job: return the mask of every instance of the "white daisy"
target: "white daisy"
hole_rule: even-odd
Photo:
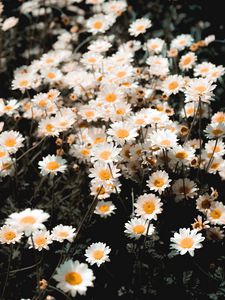
[[[55,175],[59,172],[63,174],[67,167],[66,162],[67,161],[60,156],[50,155],[48,155],[41,160],[43,161],[39,161],[38,165],[40,170],[41,170],[40,173],[44,176],[49,174],[54,175]]]
[[[136,20],[130,25],[129,30],[130,35],[137,37],[140,34],[145,33],[147,29],[151,27],[152,25],[151,21],[145,18],[141,18]]]
[[[128,142],[130,143],[134,141],[136,136],[138,135],[137,130],[131,123],[119,121],[112,124],[111,125],[107,132],[111,137],[112,135],[112,139],[119,144],[122,145],[126,142]]]
[[[11,130],[12,131],[3,131],[0,135],[0,146],[1,146],[11,154],[12,153],[16,153],[18,149],[22,147],[23,145],[24,138],[22,136],[19,132]]]
[[[99,201],[95,209],[94,213],[99,215],[100,217],[105,218],[110,216],[115,213],[116,208],[114,204],[113,205],[112,201]]]
[[[43,230],[39,230],[32,233],[31,237],[28,238],[28,244],[30,245],[29,248],[33,248],[38,250],[39,251],[43,250],[44,249],[49,250],[49,246],[47,246],[53,242],[49,231]]]
[[[63,225],[61,224],[54,227],[51,232],[52,240],[59,241],[57,242],[62,242],[66,240],[70,242],[72,242],[74,238],[76,235],[75,231],[77,230],[71,226]]]
[[[136,207],[135,212],[137,215],[138,216],[143,217],[144,219],[153,220],[151,219],[157,220],[157,215],[161,213],[163,209],[162,210],[162,205],[163,205],[160,199],[161,198],[159,198],[153,194],[149,193],[151,194],[145,194],[138,197],[137,202],[133,205]]]
[[[144,219],[142,218],[138,218],[134,217],[125,224],[125,230],[124,232],[131,238],[138,239],[142,236],[148,235],[149,236],[153,234],[155,229],[155,227]]]
[[[171,178],[170,180],[168,174],[164,171],[159,170],[151,174],[148,181],[147,180],[147,185],[150,189],[151,190],[158,192],[160,194],[168,187],[170,186]]]
[[[8,225],[2,225],[4,226],[0,227],[0,243],[3,244],[14,244],[18,242],[20,242],[21,238],[23,235],[24,234],[20,231],[18,231],[16,227]]]
[[[112,163],[118,161],[119,157],[119,152],[120,154],[121,149],[115,146],[111,143],[100,143],[102,144],[98,144],[92,148],[91,154],[92,156],[92,162],[99,161],[101,161],[107,163]]]
[[[101,267],[99,266],[107,261],[110,261],[108,254],[112,251],[111,250],[106,244],[101,242],[96,242],[98,243],[93,243],[85,250],[85,254],[86,260],[90,265],[94,265],[95,264],[99,267]]]

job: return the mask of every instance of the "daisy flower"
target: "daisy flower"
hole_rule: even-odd
[[[170,186],[171,179],[170,181],[168,174],[164,171],[159,170],[151,174],[148,181],[147,182],[147,186],[152,190],[159,193],[160,194],[168,187]]]
[[[4,162],[3,161],[8,159],[9,157],[9,153],[8,152],[4,147],[0,146],[0,163]]]
[[[112,202],[113,201],[99,201],[95,209],[94,213],[98,215],[103,218],[106,218],[110,216],[115,213],[116,207]]]
[[[107,261],[110,261],[109,256],[108,256],[111,251],[111,250],[106,244],[101,242],[96,242],[98,243],[93,243],[85,250],[85,254],[86,260],[90,265],[94,265],[95,264],[99,267],[101,267],[99,266]]]
[[[39,229],[44,230],[46,225],[42,224],[47,221],[47,220],[50,216],[49,214],[40,209],[32,209],[28,208],[18,213],[14,213],[10,214],[8,218],[6,220],[6,225],[13,226],[11,227],[17,228],[17,230],[21,232],[24,231],[26,236],[28,236],[33,232]]]
[[[204,131],[206,134],[207,138],[211,139],[220,138],[224,137],[225,135],[225,123],[211,123],[210,125],[209,123]]]
[[[213,224],[224,225],[225,223],[225,207],[223,203],[218,201],[215,201],[213,207],[208,210],[207,213],[207,217],[209,221]]]
[[[49,174],[54,175],[55,175],[59,172],[63,174],[67,167],[66,162],[67,161],[60,156],[50,155],[48,155],[41,160],[43,161],[39,161],[38,165],[40,170],[41,170],[40,173],[44,176]]]
[[[162,56],[151,56],[147,59],[146,63],[150,66],[149,72],[151,75],[160,76],[166,76],[169,72],[169,63],[168,59]]]
[[[55,68],[50,68],[52,69],[46,69],[42,70],[42,77],[45,81],[49,83],[53,83],[60,80],[61,79],[63,74],[62,74],[60,70]]]
[[[16,75],[13,81],[12,82],[12,89],[19,89],[22,91],[20,92],[25,92],[26,89],[30,89],[31,88],[33,84],[33,79],[34,81],[32,74],[28,74],[30,73],[26,74],[20,74]]]
[[[117,177],[121,176],[120,171],[120,170],[116,168],[117,167],[112,164],[109,165],[103,162],[99,161],[93,164],[95,165],[89,170],[90,172],[89,176],[90,178],[94,178],[96,180],[101,184],[104,186],[106,184],[113,183]]]
[[[39,230],[34,232],[33,232],[31,237],[28,238],[28,244],[30,245],[29,248],[33,248],[38,250],[39,251],[43,250],[44,249],[49,250],[49,246],[47,246],[53,242],[50,234],[49,231],[43,230]]]
[[[225,123],[225,113],[220,111],[219,111],[214,114],[213,115],[211,119],[211,122],[214,123]]]
[[[92,270],[88,268],[88,265],[84,263],[80,263],[79,261],[75,261],[70,260],[66,261],[62,264],[56,269],[56,273],[57,274],[52,277],[58,282],[57,285],[58,288],[67,293],[69,292],[73,298],[74,297],[75,297],[77,293],[81,295],[85,295],[88,287],[93,287],[93,282],[95,278]]]
[[[196,65],[196,67],[194,69],[194,76],[196,77],[200,76],[203,77],[207,77],[207,76],[211,70],[215,67],[215,65],[209,62],[203,62],[200,64]]]
[[[179,65],[180,69],[185,71],[191,69],[195,63],[197,59],[197,57],[193,52],[189,52],[185,54],[186,55],[181,56],[179,63]]]
[[[190,230],[190,228],[180,228],[178,234],[176,231],[174,235],[175,236],[170,239],[171,243],[171,248],[176,250],[179,254],[183,255],[187,253],[188,253],[192,256],[194,256],[194,253],[195,249],[198,249],[202,247],[202,243],[201,242],[205,240],[205,239],[200,232],[199,234],[196,229]]]
[[[73,242],[73,240],[76,235],[75,231],[77,230],[71,226],[63,225],[61,224],[56,226],[52,229],[51,236],[53,241],[56,240],[54,241],[62,242],[66,240],[70,242]]]
[[[172,40],[171,44],[171,48],[179,50],[179,51],[184,49],[184,48],[188,47],[192,44],[193,40],[192,36],[188,34],[182,34],[176,37],[176,38]]]
[[[153,194],[149,193],[151,194],[145,194],[138,197],[137,202],[133,205],[136,207],[135,212],[137,215],[145,219],[152,220],[152,219],[157,220],[157,215],[161,213],[163,209],[161,208],[163,204],[159,198]]]
[[[195,154],[195,149],[194,151],[193,147],[185,145],[185,146],[178,145],[178,146],[173,147],[173,149],[171,151],[173,157],[172,157],[176,162],[180,162],[184,163],[189,162],[193,159]]]
[[[20,105],[17,100],[13,99],[12,100],[6,101],[6,103],[3,102],[5,101],[0,101],[0,115],[5,114],[10,115],[8,116],[12,116],[16,111]]]
[[[109,50],[112,46],[112,44],[107,41],[102,39],[97,39],[99,40],[94,41],[88,46],[88,50],[92,52],[101,53],[103,53]]]
[[[107,132],[111,137],[112,135],[112,139],[119,144],[122,145],[126,142],[128,142],[130,143],[134,141],[136,136],[138,135],[137,130],[131,123],[119,121],[112,124],[111,125]]]
[[[93,33],[91,34],[103,33],[109,29],[111,25],[115,22],[115,18],[111,15],[97,14],[99,15],[95,15],[87,20],[86,26],[87,26],[89,32]]]
[[[147,29],[151,27],[152,25],[151,21],[145,18],[141,18],[136,20],[130,25],[129,30],[130,35],[137,37],[140,33],[141,34],[145,33]]]
[[[147,235],[149,236],[153,234],[155,229],[155,227],[151,224],[147,222],[146,221],[146,220],[142,218],[137,218],[135,217],[126,223],[125,224],[125,230],[124,232],[131,238],[138,239],[142,236],[146,236]]]
[[[9,175],[9,176],[13,176],[15,172],[15,161],[16,163],[15,159],[13,159],[9,157],[7,158],[6,158],[1,161],[0,162],[0,177],[5,177]]]
[[[153,38],[149,40],[148,40],[146,44],[146,47],[149,52],[152,52],[157,54],[161,52],[165,43],[165,41],[160,38]]]
[[[124,95],[122,91],[117,85],[113,84],[104,85],[101,90],[98,96],[98,99],[106,104],[111,104],[111,105],[119,102],[124,99]]]
[[[172,189],[175,195],[175,200],[178,201],[185,198],[193,198],[196,196],[198,189],[194,181],[189,180],[191,179],[185,178],[184,179],[180,179],[176,180],[172,186]]]
[[[19,132],[11,130],[12,131],[5,131],[0,134],[0,146],[1,146],[11,154],[14,153],[16,153],[18,149],[22,147],[23,145],[24,138],[22,136]]]
[[[191,79],[188,83],[185,90],[185,102],[194,101],[198,102],[201,99],[202,102],[210,103],[214,96],[213,91],[215,89],[216,85],[213,85],[211,81],[208,80],[210,79],[204,78],[194,78],[196,79]]]
[[[3,244],[14,244],[18,242],[20,242],[21,238],[23,235],[23,233],[17,230],[17,228],[13,226],[7,225],[2,225],[4,226],[0,227],[0,243]]]
[[[165,129],[158,129],[160,130],[155,130],[150,133],[148,140],[151,141],[152,145],[162,148],[167,149],[171,148],[177,145],[177,135],[169,130]]]
[[[182,76],[178,75],[169,75],[164,81],[162,85],[162,89],[164,93],[168,96],[170,96],[172,94],[176,94],[180,91],[181,91],[184,85],[184,80]]]
[[[195,230],[200,231],[204,229],[210,228],[209,224],[208,226],[209,222],[210,221],[205,220],[207,221],[203,221],[202,216],[198,215],[197,218],[194,219],[194,223],[192,224],[191,224],[193,229],[197,229]]]
[[[209,228],[206,232],[206,236],[207,240],[216,241],[222,241],[220,240],[224,239],[225,235],[223,230],[221,230],[221,228],[217,226],[216,226]]]
[[[116,16],[120,16],[126,9],[127,8],[127,4],[126,2],[122,0],[123,1],[118,0],[116,1],[112,0],[112,1],[107,2],[103,4],[103,11],[107,14],[112,14]]]
[[[103,58],[103,56],[98,53],[93,52],[89,51],[89,52],[84,53],[82,57],[81,61],[86,68],[92,69],[94,67],[99,67],[99,65],[100,65]]]
[[[98,144],[94,147],[93,148],[91,153],[92,157],[91,159],[93,161],[91,162],[100,161],[107,163],[112,163],[118,161],[119,157],[119,152],[120,154],[121,149],[115,146],[111,143],[100,143],[102,144]]]
[[[207,76],[208,79],[214,82],[219,78],[224,75],[225,71],[225,68],[222,66],[219,66],[215,67],[211,70],[209,72]]]
[[[196,203],[196,209],[197,209],[201,212],[205,214],[206,214],[208,210],[212,209],[215,205],[214,203],[215,203],[213,198],[207,193],[202,195],[201,195],[197,198]]]
[[[52,117],[50,118],[43,119],[39,122],[38,126],[38,130],[41,136],[58,136],[59,134],[59,130],[56,125],[56,119]]]

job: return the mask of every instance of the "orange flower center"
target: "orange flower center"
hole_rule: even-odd
[[[68,237],[68,232],[66,231],[61,231],[58,233],[59,237],[64,238]]]
[[[215,209],[210,212],[210,216],[214,219],[219,219],[221,217],[222,213],[222,212],[217,208]]]
[[[198,86],[194,89],[201,94],[205,92],[206,91],[206,87],[202,85]]]
[[[34,242],[35,242],[36,245],[40,247],[41,247],[45,246],[46,242],[46,237],[40,236],[38,237],[36,237]]]
[[[164,183],[164,179],[160,178],[159,178],[154,181],[154,185],[159,188],[163,186],[165,182]]]
[[[65,277],[65,281],[71,285],[77,285],[81,284],[83,280],[80,274],[76,272],[70,272],[66,274]]]
[[[121,139],[126,138],[129,136],[129,131],[125,129],[120,129],[118,130],[117,131],[117,137],[119,138],[123,138]]]
[[[15,232],[13,231],[8,231],[4,233],[4,238],[9,241],[13,240],[16,236]]]
[[[93,25],[94,28],[97,29],[101,29],[103,25],[103,22],[101,21],[95,21]]]
[[[52,171],[57,170],[60,166],[60,164],[59,163],[55,161],[52,161],[48,163],[46,167],[48,167],[46,168]]]
[[[104,253],[104,251],[100,250],[95,250],[93,253],[93,257],[97,260],[99,260],[103,257]]]
[[[104,160],[108,160],[110,158],[111,152],[106,150],[104,151],[100,154],[100,158]]]
[[[111,177],[110,171],[106,169],[104,169],[100,171],[99,174],[99,178],[102,180],[109,180]]]
[[[31,225],[35,223],[36,221],[36,219],[32,216],[27,216],[23,217],[20,221],[20,223],[27,224],[27,225]]]
[[[6,145],[4,146],[10,147],[14,147],[16,144],[16,139],[14,137],[10,137],[6,139],[4,144]]]
[[[182,61],[183,65],[187,65],[190,64],[191,60],[191,58],[190,57],[186,57],[183,61],[183,63]]]
[[[145,213],[150,214],[152,214],[153,213],[155,209],[155,204],[151,201],[149,201],[145,203],[144,202],[143,209],[145,212]]]
[[[90,150],[88,149],[82,149],[81,152],[82,155],[87,156],[90,154]]]
[[[53,79],[56,78],[56,74],[52,72],[49,72],[47,75],[47,76],[49,79]]]
[[[115,94],[114,93],[110,93],[105,96],[105,100],[108,102],[115,102],[117,98]]]
[[[187,158],[188,155],[187,154],[185,151],[180,151],[178,152],[177,152],[175,156],[177,156],[175,157],[179,159],[183,159]]]
[[[28,80],[24,80],[26,79],[22,80],[19,82],[20,87],[27,87],[29,84]]]
[[[183,248],[190,249],[192,247],[194,243],[192,238],[186,237],[187,238],[182,239],[180,243],[180,246]]]
[[[165,139],[161,141],[161,145],[165,147],[169,147],[171,145],[171,141],[167,139]]]
[[[104,204],[100,206],[99,205],[99,210],[104,213],[109,211],[109,206]]]
[[[177,88],[179,86],[178,82],[174,81],[172,82],[170,82],[168,86],[169,91],[170,90],[173,90]]]
[[[224,132],[222,130],[217,128],[218,129],[213,129],[212,132],[215,136],[218,136],[222,134]]]
[[[145,226],[143,225],[137,225],[133,227],[133,232],[137,234],[143,234],[145,230]]]

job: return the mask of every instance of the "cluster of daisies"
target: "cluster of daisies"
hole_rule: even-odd
[[[144,236],[150,236],[156,234],[158,221],[166,212],[163,207],[166,200],[172,198],[174,202],[192,202],[196,207],[196,215],[192,225],[171,234],[171,249],[181,255],[188,253],[193,256],[195,250],[201,248],[205,239],[212,240],[224,238],[225,206],[216,190],[209,186],[202,188],[201,174],[211,174],[225,181],[225,145],[223,141],[225,134],[225,114],[222,110],[216,112],[212,109],[216,88],[225,72],[225,68],[199,58],[196,53],[213,43],[216,37],[212,35],[196,42],[191,34],[179,34],[169,43],[151,34],[152,21],[144,17],[131,22],[126,30],[129,37],[126,41],[108,32],[117,26],[117,19],[128,10],[126,0],[97,0],[45,1],[48,9],[42,9],[40,0],[25,1],[20,7],[21,13],[36,17],[51,13],[53,5],[59,5],[61,9],[66,7],[71,13],[78,14],[78,18],[71,18],[70,30],[57,27],[57,23],[53,25],[54,43],[49,51],[39,56],[35,55],[37,49],[33,49],[34,58],[29,65],[23,65],[15,70],[11,88],[21,92],[21,99],[0,99],[0,176],[7,180],[8,176],[14,176],[17,162],[26,155],[29,137],[12,128],[7,128],[8,120],[26,119],[31,121],[32,136],[37,140],[32,147],[38,147],[44,139],[52,139],[58,147],[55,154],[49,154],[40,158],[37,168],[41,176],[58,177],[79,165],[86,170],[90,180],[90,196],[98,200],[93,213],[106,219],[116,213],[117,205],[116,199],[120,199],[125,207],[129,206],[128,199],[121,199],[122,180],[132,180],[140,186],[140,193],[132,195],[132,211],[124,225],[124,232],[128,238],[136,240]],[[9,215],[5,223],[0,229],[0,243],[5,244],[19,243],[25,235],[29,246],[38,250],[49,249],[50,243],[67,241],[72,243],[76,237],[76,230],[73,226],[58,225],[49,232],[43,223],[51,216],[40,209],[28,209]],[[74,296],[78,293],[82,295],[86,293],[87,287],[93,286],[94,274],[87,264],[69,259],[56,270],[54,278],[58,283],[57,287]],[[98,241],[87,248],[84,255],[87,262],[98,266],[109,260],[110,247]],[[0,24],[2,29],[15,27],[18,20],[9,19]],[[85,1],[92,13],[86,17],[85,12],[78,4]],[[79,44],[80,32],[87,32],[88,38]],[[196,178],[191,177],[191,172],[195,172]],[[200,127],[200,135],[196,129]]]

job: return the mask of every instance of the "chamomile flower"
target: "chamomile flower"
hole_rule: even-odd
[[[145,219],[152,220],[152,219],[157,220],[157,215],[161,213],[163,209],[162,208],[162,203],[160,199],[161,198],[159,198],[153,194],[149,193],[151,194],[145,194],[138,197],[137,201],[134,205],[136,209],[135,210],[136,215],[141,217]]]
[[[54,175],[55,175],[59,172],[60,173],[64,173],[67,167],[66,162],[67,161],[60,156],[50,155],[48,155],[42,159],[38,164],[40,171],[40,173],[44,176],[49,174]]]
[[[113,205],[112,201],[99,201],[95,209],[94,213],[98,215],[102,218],[106,218],[110,216],[115,213],[116,208],[114,204]]]
[[[62,242],[66,240],[70,242],[72,242],[74,238],[76,235],[76,229],[71,226],[63,225],[62,224],[55,226],[52,230],[51,235],[53,242],[54,240],[62,243]]]
[[[55,68],[50,68],[52,69],[44,69],[42,72],[42,76],[45,81],[49,83],[53,83],[60,80],[62,78],[62,74],[60,70]]]
[[[155,146],[162,148],[167,149],[171,148],[177,145],[177,135],[169,130],[161,129],[157,130],[155,130],[151,132],[148,139],[151,141],[152,145]]]
[[[118,156],[121,150],[121,149],[115,146],[111,143],[103,143],[99,144],[94,147],[93,148],[91,153],[92,157],[91,161],[101,161],[106,163],[110,163],[118,161],[119,157],[120,156]]]
[[[225,123],[211,123],[210,125],[209,123],[204,131],[206,134],[207,138],[211,139],[220,138],[224,137],[225,133]]]
[[[111,164],[109,164],[109,165],[103,162],[99,161],[97,161],[94,165],[89,171],[90,171],[89,177],[92,178],[93,178],[98,181],[98,182],[104,186],[106,184],[113,183],[117,177],[121,176],[119,168],[118,170],[115,165]]]
[[[189,52],[185,54],[186,55],[181,56],[179,63],[179,65],[180,69],[185,71],[190,69],[193,68],[194,65],[197,59],[197,57],[193,52]]]
[[[145,33],[147,29],[151,27],[152,25],[151,21],[145,18],[141,18],[136,20],[130,25],[129,30],[130,35],[137,37],[140,33],[141,34]]]
[[[187,34],[182,34],[176,37],[176,38],[172,40],[171,44],[171,48],[179,50],[179,51],[184,49],[185,48],[190,46],[193,41],[193,39],[191,35]]]
[[[185,102],[194,101],[198,102],[201,99],[202,102],[210,103],[214,96],[213,91],[214,90],[216,86],[211,83],[208,78],[197,78],[190,80],[187,85],[185,91]]]
[[[56,124],[56,119],[52,117],[50,118],[43,119],[39,122],[38,126],[38,130],[41,136],[58,136],[60,131]]]
[[[9,153],[5,148],[1,146],[0,149],[0,163],[1,163],[8,159],[9,157]]]
[[[10,116],[11,116],[16,112],[20,105],[17,100],[13,99],[11,100],[9,100],[4,103],[4,101],[0,101],[0,115],[6,114]]]
[[[2,147],[11,154],[14,153],[16,153],[18,149],[22,147],[23,145],[24,138],[22,136],[19,132],[11,130],[12,131],[3,131],[0,135],[0,146]]]
[[[192,256],[194,256],[194,253],[195,249],[198,249],[202,247],[202,243],[201,242],[205,240],[205,239],[200,232],[199,234],[196,229],[190,230],[190,228],[181,228],[180,227],[179,232],[175,232],[174,237],[170,238],[171,244],[171,248],[176,250],[179,254],[183,255],[187,253],[188,253]]]
[[[18,242],[20,242],[21,238],[22,238],[23,234],[20,230],[19,232],[16,227],[8,225],[2,225],[4,226],[0,227],[0,243],[3,244],[14,244]]]
[[[67,293],[70,293],[72,297],[75,297],[77,293],[81,295],[85,295],[88,287],[93,287],[93,282],[95,278],[95,277],[92,270],[88,268],[88,265],[84,263],[80,263],[79,261],[75,261],[69,260],[67,261],[66,261],[62,264],[56,269],[56,273],[53,277],[58,283],[57,282],[57,287],[63,291]]]
[[[39,251],[43,250],[44,249],[49,250],[49,244],[51,244],[53,242],[49,231],[43,230],[39,230],[32,233],[31,237],[28,238],[28,244],[30,245],[29,248],[33,248],[38,250]]]
[[[207,193],[206,194],[200,195],[196,200],[196,209],[197,209],[201,212],[205,214],[206,214],[208,210],[211,210],[214,206],[215,208],[215,202],[213,198]]]
[[[210,72],[215,66],[215,65],[209,62],[203,62],[203,63],[196,65],[196,67],[194,69],[194,76],[196,77],[200,76],[203,77],[207,77]]]
[[[151,75],[160,76],[166,76],[169,72],[169,63],[168,59],[162,56],[151,56],[147,59],[146,63],[150,66],[149,72]]]
[[[181,91],[184,85],[184,80],[182,76],[178,75],[171,75],[166,78],[166,79],[163,83],[162,88],[163,92],[168,96],[170,96],[172,94],[176,94],[180,91]]]
[[[128,237],[136,239],[138,239],[142,236],[146,236],[147,235],[149,236],[153,234],[155,229],[155,227],[144,219],[145,218],[138,218],[134,217],[126,223],[125,224],[125,231],[124,231]]]
[[[153,38],[149,40],[148,40],[146,44],[146,47],[149,52],[155,53],[157,54],[161,52],[165,43],[165,41],[160,38]]]
[[[137,130],[131,123],[119,121],[112,124],[111,125],[107,132],[111,137],[112,135],[112,139],[119,144],[122,145],[126,142],[128,142],[130,143],[134,141],[136,136],[138,135]]]
[[[198,215],[197,218],[194,219],[194,223],[192,224],[191,224],[193,229],[197,229],[195,230],[200,231],[204,229],[210,228],[209,224],[208,226],[209,222],[210,221],[205,220],[207,221],[203,221],[203,220],[202,216]]]
[[[148,181],[147,182],[147,186],[152,190],[159,193],[160,194],[168,187],[170,186],[171,179],[170,181],[168,174],[164,171],[159,170],[151,174]]]
[[[86,25],[88,29],[88,31],[92,33],[92,34],[103,33],[109,29],[111,25],[115,22],[115,18],[114,17],[110,15],[98,14],[99,15],[95,15],[87,20],[87,24]]]
[[[218,201],[214,201],[214,203],[213,207],[208,210],[207,213],[207,217],[209,221],[213,224],[224,225],[225,223],[225,207],[223,203]]]
[[[98,243],[93,243],[86,249],[85,254],[86,260],[90,265],[94,265],[95,263],[99,268],[100,266],[100,265],[108,261],[110,261],[109,256],[109,252],[110,254],[111,250],[106,244],[101,242],[96,242]]]
[[[195,182],[187,178],[183,178],[185,179],[180,179],[176,180],[172,186],[172,189],[175,195],[175,200],[178,201],[185,198],[187,199],[189,198],[193,198],[196,196],[198,189]]]
[[[45,225],[42,223],[46,222],[49,217],[50,217],[49,214],[40,209],[32,209],[28,208],[24,210],[23,211],[10,214],[8,218],[6,220],[6,225],[8,225],[12,226],[21,232],[24,231],[26,236],[28,236],[33,232],[40,229],[42,230],[45,229]]]

